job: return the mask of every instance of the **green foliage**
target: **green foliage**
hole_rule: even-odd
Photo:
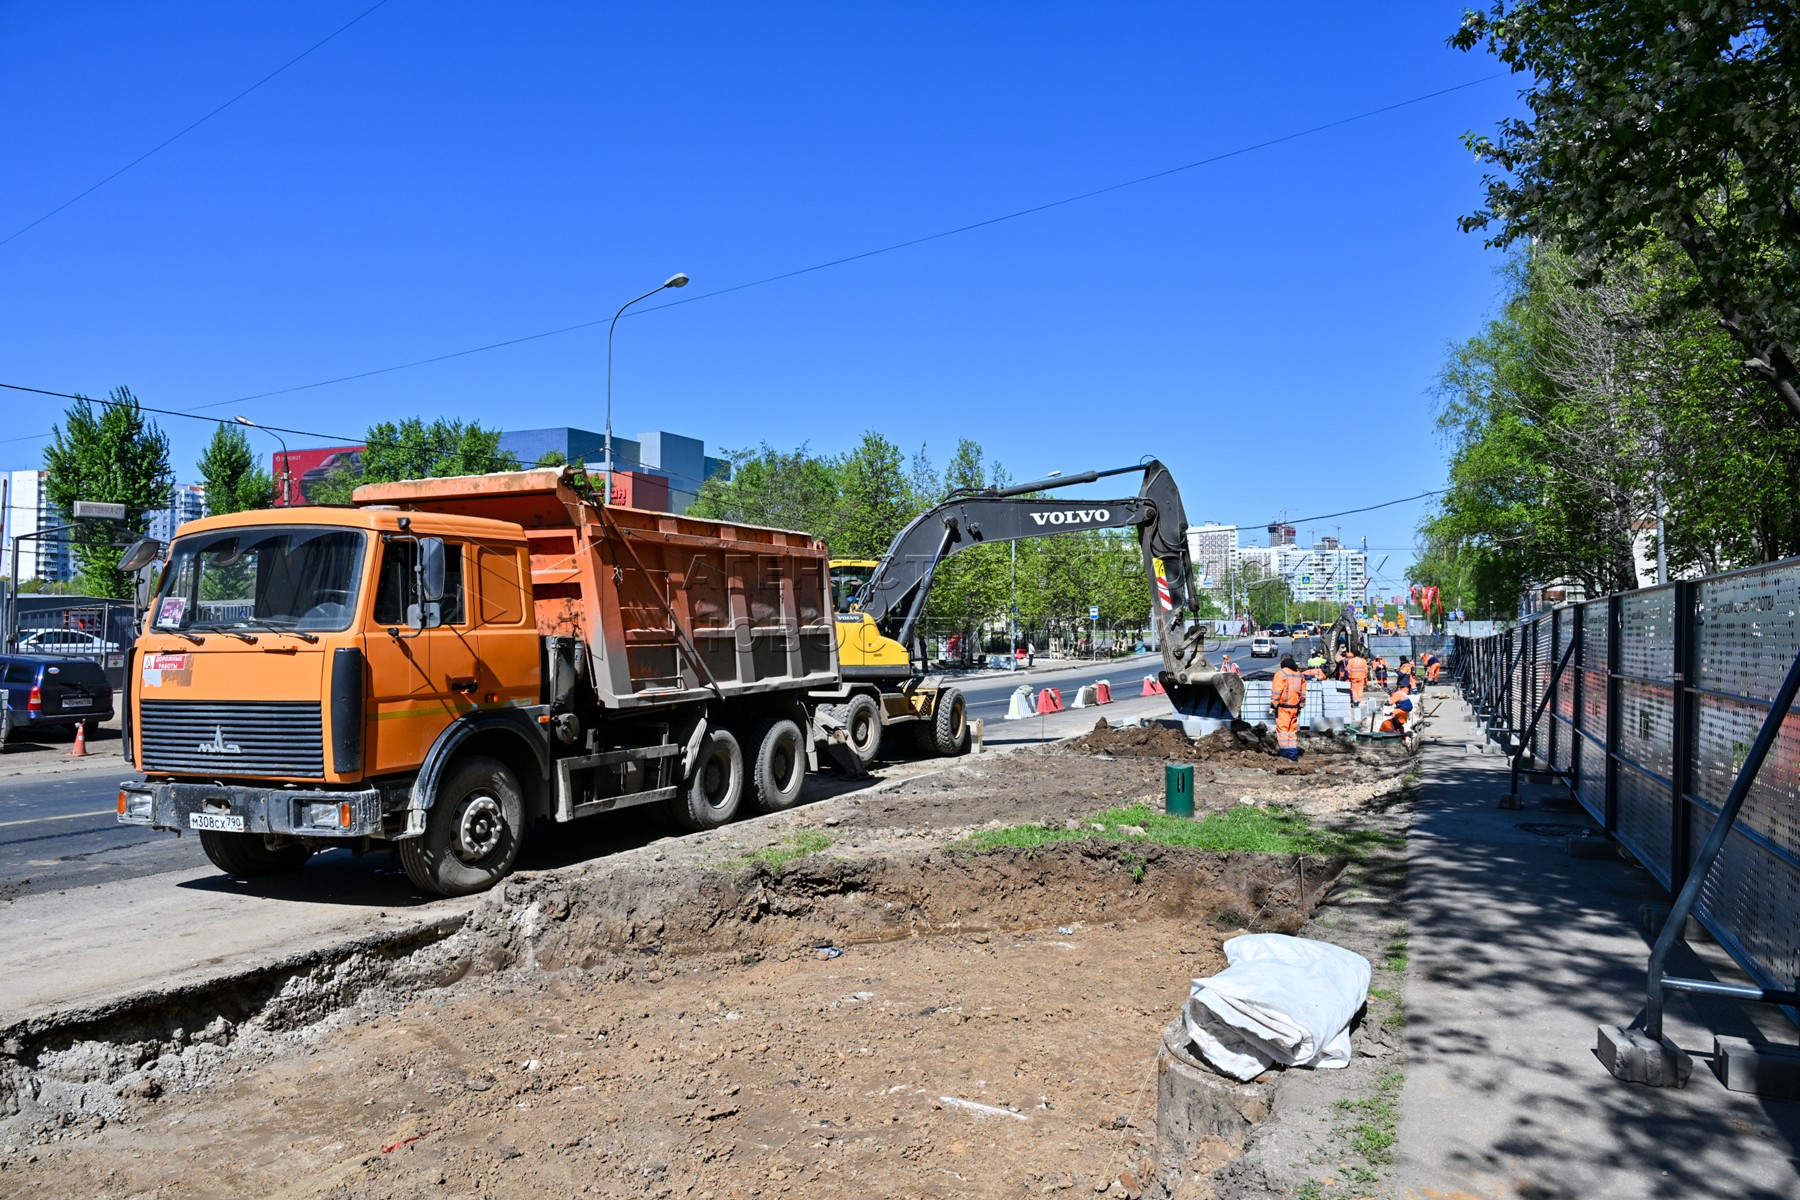
[[[1198,820],[1170,816],[1142,803],[1100,812],[1069,828],[1030,824],[977,832],[955,845],[959,850],[978,851],[1005,848],[1029,850],[1056,843],[1088,840],[1138,842],[1213,851],[1356,858],[1392,841],[1386,835],[1370,831],[1335,831],[1314,826],[1304,815],[1287,808],[1243,804]]]
[[[1338,1109],[1358,1119],[1344,1131],[1349,1134],[1352,1148],[1364,1158],[1371,1167],[1382,1168],[1392,1164],[1399,1120],[1399,1102],[1404,1083],[1404,1073],[1396,1068],[1388,1068],[1377,1076],[1372,1094],[1358,1099],[1336,1101]]]
[[[1800,482],[1800,434],[1775,398],[1740,370],[1741,353],[1728,334],[1702,313],[1673,314],[1667,297],[1692,288],[1692,273],[1677,255],[1645,253],[1589,279],[1554,250],[1517,255],[1508,268],[1509,295],[1500,318],[1454,350],[1441,378],[1439,430],[1450,444],[1449,490],[1421,527],[1422,551],[1408,578],[1442,588],[1446,605],[1482,616],[1510,616],[1529,584],[1570,580],[1594,596],[1642,585],[1634,560],[1634,541],[1664,513],[1669,565],[1711,572],[1800,553],[1800,521],[1790,500]]]
[[[838,504],[833,523],[832,551],[836,556],[859,559],[879,559],[899,532],[921,508],[907,473],[905,460],[897,445],[872,429],[865,432],[860,443],[837,465]]]
[[[1531,116],[1502,122],[1495,136],[1469,135],[1469,148],[1498,171],[1486,178],[1486,206],[1461,221],[1466,229],[1492,229],[1491,242],[1537,241],[1568,253],[1590,279],[1641,254],[1680,253],[1691,272],[1691,287],[1663,297],[1671,312],[1711,315],[1739,345],[1738,363],[1764,381],[1795,415],[1800,413],[1794,354],[1800,338],[1800,153],[1800,29],[1791,0],[1650,0],[1598,5],[1579,0],[1497,0],[1483,11],[1468,12],[1450,42],[1462,50],[1484,48],[1532,82],[1522,95]]]
[[[398,423],[382,422],[368,428],[359,475],[340,466],[313,489],[314,503],[348,504],[356,487],[366,483],[471,475],[519,469],[518,459],[499,450],[501,431],[484,429],[479,423],[437,419],[427,425],[417,418],[407,418]]]
[[[48,498],[55,507],[69,513],[77,500],[125,504],[127,518],[121,523],[81,520],[66,536],[72,540],[79,588],[88,595],[122,598],[131,595],[131,578],[118,571],[119,544],[145,532],[150,512],[166,507],[173,481],[167,437],[142,412],[134,395],[124,386],[111,392],[111,403],[101,405],[83,397],[66,410],[63,424],[54,428],[52,444],[45,448]]]
[[[541,468],[567,465],[569,460],[567,456],[562,450],[552,449],[543,454],[534,462],[533,466]]]
[[[273,483],[270,475],[258,469],[245,429],[235,425],[219,425],[197,465],[201,480],[206,489],[208,511],[212,514],[223,514],[269,507],[273,497]]]

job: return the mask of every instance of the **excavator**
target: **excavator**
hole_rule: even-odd
[[[948,556],[979,545],[1108,529],[1137,529],[1146,571],[1152,582],[1162,664],[1158,680],[1181,715],[1231,721],[1243,707],[1243,685],[1237,674],[1218,672],[1203,653],[1203,626],[1185,620],[1199,598],[1186,540],[1187,523],[1179,492],[1165,465],[1153,458],[1132,466],[1055,477],[1012,486],[959,491],[916,518],[899,533],[880,561],[832,559],[839,661],[845,695],[827,699],[829,716],[845,730],[847,746],[866,765],[876,754],[883,730],[911,725],[926,753],[961,754],[968,741],[966,703],[960,689],[931,675],[916,636],[936,570]],[[1044,494],[1129,473],[1142,475],[1137,496],[1114,500],[1065,500]]]

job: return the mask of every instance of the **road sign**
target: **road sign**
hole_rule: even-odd
[[[1098,621],[1099,613],[1099,605],[1090,605],[1089,612],[1090,620]]]
[[[121,503],[75,501],[72,506],[72,517],[77,520],[86,519],[125,520],[127,507]]]

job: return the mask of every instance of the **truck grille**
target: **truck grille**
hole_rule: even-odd
[[[324,762],[321,707],[318,703],[158,701],[141,702],[139,736],[145,770],[195,773],[216,776],[277,776],[323,778]]]

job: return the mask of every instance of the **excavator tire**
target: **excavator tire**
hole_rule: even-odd
[[[970,741],[966,700],[958,687],[946,687],[938,690],[932,718],[928,721],[920,721],[915,726],[921,749],[924,753],[944,756],[957,756],[966,752]]]
[[[848,746],[865,771],[877,759],[882,737],[882,725],[880,709],[875,700],[866,694],[857,694],[844,704],[829,706],[832,715],[848,734]]]

